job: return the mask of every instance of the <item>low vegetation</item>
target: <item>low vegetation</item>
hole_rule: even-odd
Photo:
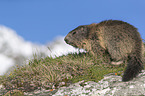
[[[109,63],[103,59],[99,57],[98,58],[94,57],[87,53],[78,53],[80,54],[75,53],[74,54],[70,54],[54,58],[50,57],[43,58],[39,59],[37,59],[37,57],[30,61],[28,62],[30,63],[23,66],[16,66],[13,71],[9,74],[5,74],[5,75],[0,77],[0,84],[2,84],[8,91],[13,90],[19,90],[23,92],[29,92],[33,91],[37,89],[42,89],[42,88],[47,90],[50,89],[56,89],[62,86],[67,86],[73,83],[77,82],[81,80],[89,81],[93,81],[97,82],[102,79],[103,79],[103,76],[110,73],[114,73],[114,75],[122,75],[122,73],[124,70],[126,66],[126,64],[122,64],[118,66],[114,66],[109,64]]]

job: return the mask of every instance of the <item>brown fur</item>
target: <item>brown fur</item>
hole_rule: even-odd
[[[128,65],[125,72],[124,71],[123,81],[127,81],[133,79],[133,77],[136,77],[143,68],[142,60],[143,44],[142,40],[139,33],[136,28],[128,23],[122,21],[116,20],[105,20],[107,21],[103,21],[97,24],[93,23],[94,24],[80,26],[70,32],[65,38],[66,43],[78,48],[82,48],[85,49],[91,53],[95,56],[98,55],[102,55],[108,53],[108,57],[112,63],[113,65],[115,62],[119,62],[117,63],[116,64],[119,65],[122,61],[127,60],[129,60]]]

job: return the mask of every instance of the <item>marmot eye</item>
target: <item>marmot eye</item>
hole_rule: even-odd
[[[73,35],[77,33],[75,32],[72,33]]]

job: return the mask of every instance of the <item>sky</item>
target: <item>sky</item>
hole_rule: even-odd
[[[145,0],[0,0],[0,25],[3,25],[8,27],[16,31],[18,35],[22,36],[25,40],[40,44],[46,44],[51,41],[58,36],[63,36],[67,35],[67,33],[75,28],[80,25],[85,25],[93,23],[98,23],[104,20],[112,19],[115,20],[122,20],[131,24],[138,28],[142,38],[145,39],[145,32],[144,34],[145,28]]]

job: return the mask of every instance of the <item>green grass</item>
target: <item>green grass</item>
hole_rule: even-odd
[[[3,84],[6,89],[9,90],[16,90],[14,89],[20,90],[24,92],[27,92],[35,90],[35,89],[39,89],[43,88],[48,89],[58,88],[62,86],[68,86],[69,84],[77,82],[81,80],[89,81],[93,81],[97,82],[102,79],[103,79],[103,76],[110,73],[113,73],[117,75],[121,75],[124,70],[126,66],[126,64],[122,64],[118,66],[114,66],[109,64],[108,62],[103,59],[99,57],[94,57],[90,55],[87,53],[80,53],[78,54],[69,54],[65,56],[62,56],[55,58],[48,57],[41,59],[34,58],[33,60],[29,61],[29,64],[22,66],[16,66],[16,68],[9,74],[5,74],[5,75],[0,77],[0,84]],[[62,84],[60,84],[60,82],[65,82]]]

